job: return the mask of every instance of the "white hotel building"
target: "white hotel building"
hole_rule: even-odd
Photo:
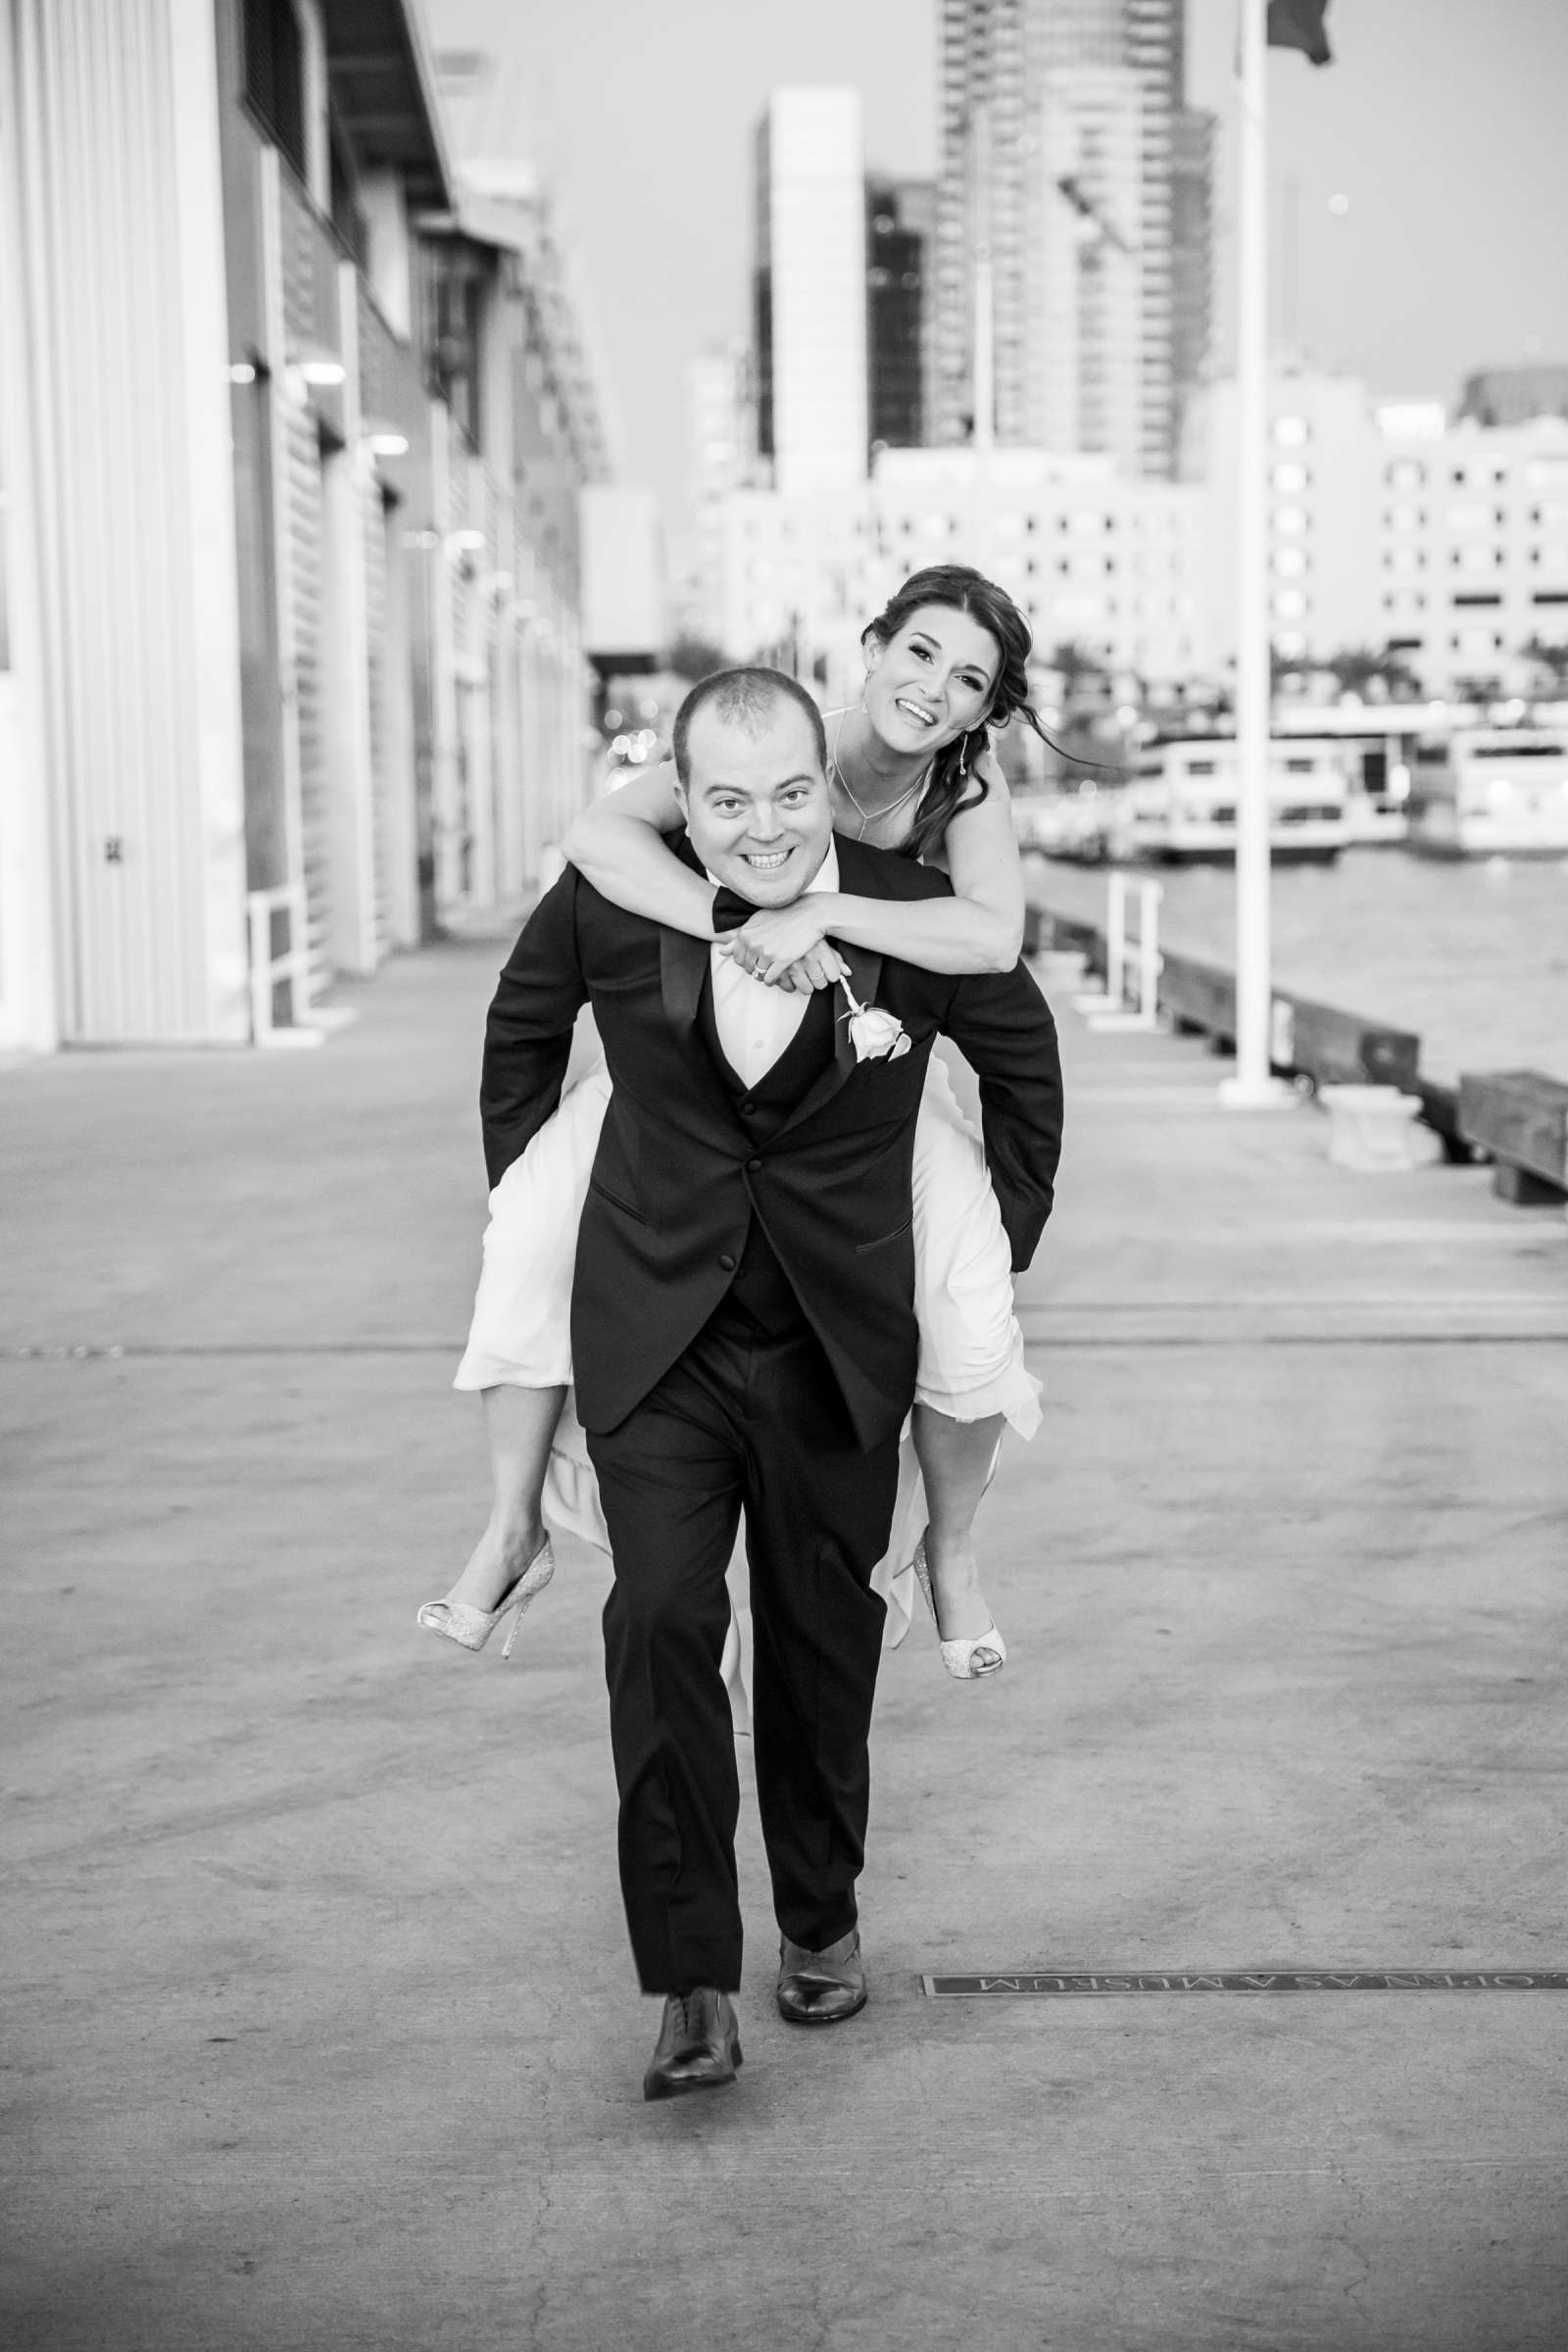
[[[1161,483],[1119,471],[1111,458],[1000,447],[980,461],[971,448],[878,451],[870,480],[847,490],[792,497],[760,487],[732,492],[715,520],[722,566],[720,636],[734,657],[776,659],[835,697],[858,678],[858,631],[904,576],[931,562],[967,562],[999,578],[1028,616],[1042,661],[1062,642],[1153,687],[1227,678],[1235,653],[1235,389],[1221,382],[1203,393],[1191,415],[1183,481]],[[1503,428],[1448,419],[1439,402],[1375,403],[1355,378],[1298,373],[1275,377],[1270,414],[1270,628],[1278,653],[1306,666],[1349,650],[1395,651],[1430,697],[1525,691],[1533,681],[1526,645],[1568,643],[1568,419],[1550,416]]]
[[[1441,402],[1373,403],[1357,379],[1302,374],[1276,377],[1270,400],[1270,622],[1278,653],[1310,663],[1350,648],[1393,649],[1431,696],[1453,696],[1471,681],[1492,681],[1505,694],[1529,684],[1526,644],[1568,642],[1568,421],[1550,416],[1505,428],[1447,418]],[[1193,419],[1188,467],[1205,482],[1200,654],[1203,670],[1219,675],[1234,646],[1235,386],[1212,386]]]
[[[1108,457],[1063,456],[1014,448],[994,450],[982,464],[969,449],[880,451],[871,480],[854,492],[794,499],[766,490],[739,491],[725,503],[723,637],[736,657],[762,655],[792,666],[833,700],[858,686],[860,630],[906,576],[931,564],[970,564],[1005,586],[1030,621],[1041,656],[1069,639],[1111,668],[1162,685],[1193,675],[1200,649],[1198,589],[1202,493],[1192,485],[1138,480],[1119,474]]]

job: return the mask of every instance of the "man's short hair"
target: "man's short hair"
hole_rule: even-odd
[[[689,784],[688,737],[692,720],[705,706],[714,705],[715,716],[754,735],[761,735],[782,701],[796,701],[810,722],[819,764],[826,769],[826,734],[819,707],[805,687],[788,674],[765,666],[754,665],[716,671],[693,686],[677,710],[672,732],[672,756],[682,786]]]

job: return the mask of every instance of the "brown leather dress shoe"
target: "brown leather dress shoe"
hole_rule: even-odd
[[[822,2026],[842,2022],[858,2013],[866,2004],[867,1994],[858,1928],[823,1950],[814,1952],[782,1937],[776,2005],[787,2022],[809,2026]]]
[[[737,2022],[730,1995],[710,1987],[698,1987],[684,1994],[667,1994],[659,2039],[643,2084],[645,2100],[662,2099],[732,2082],[742,2060]]]

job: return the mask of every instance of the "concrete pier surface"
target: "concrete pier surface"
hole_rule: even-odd
[[[1520,1990],[927,1999],[920,1977],[943,1972],[1567,1968],[1568,1227],[1495,1203],[1481,1169],[1371,1178],[1331,1169],[1318,1114],[1220,1112],[1214,1063],[1193,1043],[1088,1033],[1064,1010],[1070,1118],[1059,1209],[1020,1299],[1048,1416],[1035,1446],[1010,1450],[982,1519],[988,1589],[1012,1656],[996,1684],[952,1685],[924,1625],[887,1662],[879,1695],[871,1853],[861,1895],[872,2003],[847,2028],[805,2034],[781,2023],[754,1803],[742,1819],[749,1946],[738,2085],[660,2107],[639,2096],[658,2013],[635,1992],[619,1911],[599,1629],[606,1564],[569,1549],[508,1667],[418,1635],[415,1606],[447,1587],[483,1517],[478,1408],[450,1392],[484,1206],[472,1093],[497,946],[478,941],[396,964],[360,996],[360,1023],[313,1054],[73,1056],[0,1071],[4,1157],[6,2172],[2,2340],[14,2352],[688,2352],[688,2347],[1018,2352],[1554,2352],[1568,2340],[1568,1993]]]

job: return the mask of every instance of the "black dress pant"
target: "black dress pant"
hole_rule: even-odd
[[[868,1581],[888,1543],[899,1470],[897,1442],[860,1450],[821,1346],[798,1315],[770,1330],[730,1300],[624,1423],[588,1439],[614,1556],[614,1583],[604,1619],[619,1820],[620,1875],[635,1963],[646,1992],[683,1992],[701,1984],[734,1991],[741,1981],[742,1934],[734,1845],[739,1797],[731,1710],[719,1669],[729,1613],[725,1575],[742,1507],[746,1513],[755,1639],[753,1732],[759,1802],[779,1929],[796,1943],[821,1950],[855,1926],[869,1797],[868,1738],[885,1609]]]

